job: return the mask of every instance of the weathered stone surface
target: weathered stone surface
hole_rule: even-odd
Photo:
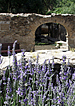
[[[22,14],[24,13],[19,14],[5,13],[0,13],[0,43],[11,43],[9,42],[13,43],[16,39],[20,45],[20,47],[26,49],[28,51],[30,51],[34,49],[35,43],[35,32],[37,28],[41,25],[45,23],[58,23],[62,25],[66,28],[68,35],[69,38],[68,41],[69,39],[68,43],[70,47],[75,47],[75,36],[74,38],[75,34],[75,15],[68,14],[64,15],[66,14],[59,15],[55,14],[48,15],[34,14],[36,13],[28,14]]]
[[[25,57],[28,62],[29,62],[30,58],[32,60],[30,61],[34,64],[35,64],[37,59],[37,55],[39,55],[38,62],[41,66],[44,62],[46,59],[46,63],[48,63],[49,59],[51,64],[52,62],[52,58],[54,55],[54,63],[58,63],[61,64],[62,62],[62,56],[66,55],[64,56],[66,56],[66,65],[68,63],[68,59],[69,59],[69,63],[73,65],[75,65],[75,52],[69,51],[63,52],[64,49],[57,49],[59,50],[53,49],[55,50],[40,50],[33,52],[25,52]],[[5,70],[8,65],[10,64],[11,67],[13,63],[13,58],[14,57],[10,56],[10,62],[9,64],[9,60],[8,56],[4,57],[6,56],[1,56],[2,63],[0,65],[0,73],[4,70]],[[17,60],[18,64],[21,59],[22,53],[18,53],[17,55],[16,53]]]

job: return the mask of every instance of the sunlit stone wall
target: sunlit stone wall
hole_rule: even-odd
[[[54,23],[58,23],[64,26],[68,34],[68,42],[69,46],[74,48],[75,46],[75,15],[67,14],[63,15],[65,14],[59,15],[54,14],[48,15],[44,15],[32,13],[33,14],[22,14],[24,13],[19,14],[5,13],[0,13],[0,43],[13,43],[16,39],[20,45],[21,50],[22,49],[26,49],[26,51],[30,51],[33,50],[31,51],[35,50],[35,32],[37,28],[41,25],[45,23],[49,23],[53,22]]]

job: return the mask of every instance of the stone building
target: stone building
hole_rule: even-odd
[[[0,43],[12,43],[16,40],[17,40],[19,44],[21,49],[26,49],[26,51],[36,50],[35,49],[35,32],[38,27],[43,24],[48,23],[56,23],[60,24],[64,26],[67,32],[68,36],[68,43],[69,47],[70,47],[74,48],[75,46],[75,15],[68,14],[56,15],[58,14],[44,15],[32,13],[30,14],[22,14],[24,13],[20,14],[4,13],[0,13]]]

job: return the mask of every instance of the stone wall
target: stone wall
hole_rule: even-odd
[[[20,14],[4,13],[0,13],[0,43],[13,43],[16,39],[20,45],[21,50],[22,49],[26,49],[27,51],[31,51],[32,49],[32,52],[35,48],[35,32],[37,28],[41,25],[45,23],[49,23],[53,22],[54,23],[58,23],[64,26],[68,34],[69,41],[68,42],[70,47],[75,47],[75,15],[68,14],[64,15],[65,14],[59,15],[54,14],[48,15],[42,15],[33,13],[31,14]]]

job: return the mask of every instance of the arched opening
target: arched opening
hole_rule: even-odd
[[[36,29],[35,34],[35,50],[37,50],[44,49],[42,50],[46,49],[50,49],[48,50],[53,49],[60,48],[61,45],[62,47],[62,43],[67,42],[68,38],[67,36],[67,32],[64,26],[60,24],[56,23],[46,23],[41,25]],[[57,48],[56,43],[57,41],[61,42],[60,43],[60,44]]]

